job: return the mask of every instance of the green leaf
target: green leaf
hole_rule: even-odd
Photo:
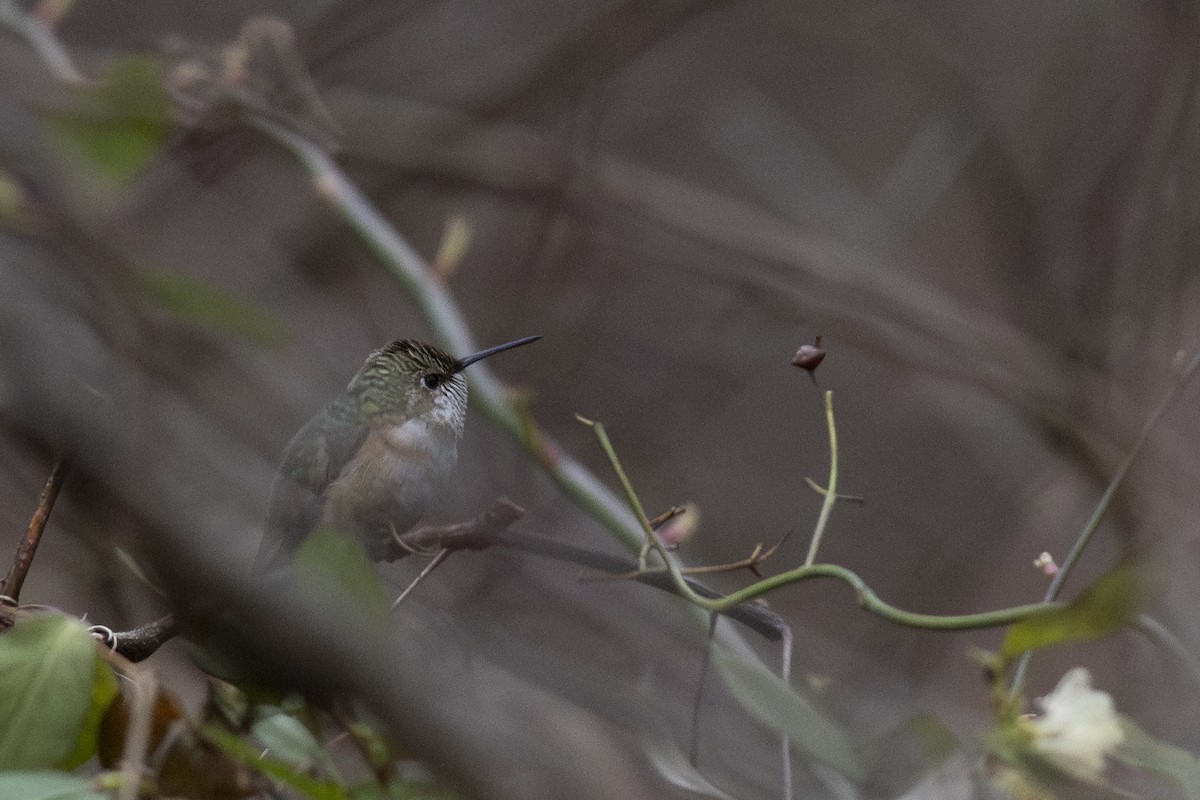
[[[246,766],[294,789],[312,800],[349,800],[349,796],[344,788],[333,782],[320,780],[304,774],[278,759],[258,755],[259,751],[241,739],[222,729],[212,726],[206,726],[202,732],[204,738]]]
[[[169,101],[161,79],[158,63],[150,58],[127,56],[115,60],[100,85],[77,90],[69,109],[50,114],[49,121],[67,151],[99,175],[118,185],[126,184],[142,170],[164,145],[170,129]]]
[[[1119,719],[1125,738],[1113,754],[1113,758],[1130,766],[1141,768],[1156,774],[1175,784],[1187,800],[1200,800],[1200,759],[1184,750],[1154,738],[1140,728],[1133,720],[1121,715]]]
[[[872,792],[881,796],[896,797],[904,794],[916,783],[937,767],[958,748],[953,733],[939,720],[930,714],[921,714],[911,718],[895,728],[873,739],[862,750],[863,760],[870,766],[866,785]]]
[[[1002,656],[1011,659],[1027,651],[1053,645],[1101,638],[1110,635],[1125,626],[1136,613],[1137,577],[1134,568],[1127,564],[1111,570],[1067,606],[1033,616],[1013,625],[1006,636],[1001,649]]]
[[[119,685],[112,669],[103,659],[96,657],[94,661],[94,676],[92,686],[92,699],[91,706],[77,741],[75,751],[58,766],[68,770],[80,766],[96,753],[98,746],[101,724],[106,711],[119,694]]]
[[[137,274],[138,288],[146,299],[182,322],[240,337],[260,345],[269,347],[279,345],[289,337],[288,327],[282,319],[262,307],[199,279],[182,273],[157,269],[142,269]]]
[[[105,664],[99,669],[95,642],[79,621],[56,614],[46,613],[19,619],[0,639],[0,718],[5,724],[0,727],[0,769],[30,769],[73,766],[94,753],[99,718],[115,695],[115,683]]]
[[[359,719],[344,721],[348,731],[355,739],[369,767],[377,772],[393,761],[391,749],[385,737],[375,729],[372,725]]]
[[[94,791],[89,781],[56,771],[35,772],[31,771],[0,772],[0,797],[4,800],[91,800],[110,800],[108,795]]]
[[[318,765],[329,774],[336,774],[329,755],[316,738],[299,720],[277,708],[261,707],[255,711],[259,717],[251,724],[251,734],[267,749],[270,754],[299,772],[308,772]]]
[[[713,644],[713,663],[736,698],[751,715],[767,726],[790,737],[792,746],[799,752],[836,769],[851,780],[860,781],[866,776],[862,758],[856,753],[843,729],[820,714],[807,700],[782,679],[770,672],[759,662],[751,661],[720,644]]]
[[[386,622],[390,616],[390,600],[362,547],[353,539],[329,527],[322,527],[307,537],[296,553],[294,563],[298,574],[312,585],[314,592],[331,592],[340,596],[371,618]]]
[[[359,784],[350,789],[350,797],[354,800],[458,800],[459,795],[446,788],[434,786],[422,781],[413,781],[394,778],[385,789],[375,782]]]

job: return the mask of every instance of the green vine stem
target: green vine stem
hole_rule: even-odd
[[[1061,604],[1053,602],[1038,603],[967,615],[935,615],[912,612],[895,607],[881,600],[860,577],[849,569],[834,564],[809,564],[758,581],[742,589],[719,598],[706,598],[696,593],[686,581],[679,567],[670,556],[664,544],[650,525],[639,499],[602,424],[577,415],[579,421],[592,429],[616,474],[630,505],[643,527],[647,542],[661,556],[679,594],[708,612],[721,612],[764,595],[784,586],[818,578],[834,578],[847,584],[855,591],[859,606],[868,612],[898,625],[933,630],[968,630],[1003,626],[1060,608]],[[830,427],[832,432],[831,401],[827,392]],[[834,496],[833,479],[829,496]]]
[[[824,498],[805,561],[805,566],[813,566],[817,552],[827,523],[837,499],[838,457],[837,435],[832,402],[832,391],[826,390],[823,396],[830,448],[830,465],[828,483],[824,490]]]

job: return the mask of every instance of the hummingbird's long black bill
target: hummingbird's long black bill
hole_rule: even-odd
[[[457,372],[478,361],[498,353],[534,342],[543,337],[534,335],[526,337],[488,348],[482,350],[458,360],[453,371]]]

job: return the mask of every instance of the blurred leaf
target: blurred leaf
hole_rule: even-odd
[[[276,708],[261,707],[257,709],[258,718],[251,726],[251,733],[268,751],[273,756],[299,772],[308,772],[318,765],[328,774],[336,774],[330,757],[316,737],[296,718]]]
[[[170,129],[169,100],[163,86],[157,62],[147,57],[124,56],[115,60],[101,84],[77,90],[71,108],[50,114],[50,123],[69,152],[79,157],[97,173],[120,185],[126,184],[142,170],[157,153],[165,142]]]
[[[129,696],[123,693],[117,702],[112,703],[103,716],[99,732],[98,759],[103,768],[112,769],[118,766],[122,757],[129,730],[131,709]],[[150,724],[149,752],[156,751],[172,727],[178,722],[184,720],[184,712],[177,699],[168,692],[160,691],[156,693]]]
[[[56,614],[47,613],[19,619],[0,639],[0,719],[5,723],[0,729],[0,769],[73,766],[94,752],[99,717],[115,695],[115,681],[104,664],[98,669],[96,643],[79,621]]]
[[[460,796],[448,789],[431,785],[425,782],[397,779],[391,781],[385,789],[373,782],[358,785],[350,789],[349,796],[355,800],[457,800]]]
[[[137,562],[133,555],[123,548],[119,547],[115,547],[114,552],[119,562],[140,582],[147,588],[156,594],[161,597],[165,597],[166,593],[159,586],[155,585],[145,573]]]
[[[0,171],[0,224],[8,227],[13,230],[23,232],[32,232],[36,230],[39,222],[38,214],[25,189],[16,179],[6,172]]]
[[[98,657],[94,659],[94,675],[92,685],[92,701],[76,744],[74,752],[58,765],[65,769],[72,769],[83,764],[97,752],[102,721],[119,693],[118,681],[111,667],[102,659]]]
[[[356,739],[358,746],[371,769],[377,771],[382,769],[394,760],[391,748],[385,738],[370,724],[356,719],[347,721],[347,730]]]
[[[1141,729],[1137,724],[1127,717],[1121,715],[1120,722],[1125,738],[1113,754],[1113,758],[1127,765],[1144,769],[1165,778],[1177,786],[1187,800],[1200,800],[1200,759],[1184,750],[1154,738]]]
[[[157,269],[142,269],[137,276],[140,290],[149,301],[183,322],[234,335],[264,346],[275,346],[285,341],[290,334],[283,320],[264,308],[194,277],[177,272]]]
[[[314,591],[337,592],[371,618],[386,622],[390,617],[390,601],[372,565],[363,549],[354,539],[328,527],[322,527],[312,533],[297,550],[294,561],[297,572],[307,581],[311,582]]]
[[[700,796],[731,800],[731,796],[725,793],[708,781],[690,762],[685,754],[675,745],[673,740],[667,737],[644,737],[640,742],[642,752],[646,755],[655,771],[672,785]]]
[[[851,780],[860,781],[865,777],[864,765],[852,746],[846,733],[837,725],[823,716],[791,686],[757,662],[751,662],[722,645],[713,644],[713,662],[735,697],[751,715],[769,727],[790,737],[792,746],[798,751],[836,769]]]
[[[0,798],[28,800],[110,800],[109,795],[96,792],[89,781],[56,771],[36,772],[0,772]]]
[[[230,733],[214,726],[207,726],[203,733],[205,738],[236,760],[248,767],[294,789],[312,800],[349,800],[350,796],[345,789],[336,783],[316,779],[297,771],[282,761],[269,757],[260,757],[258,750],[246,742]]]
[[[159,794],[164,797],[178,797],[193,800],[237,800],[255,791],[254,777],[242,764],[211,743],[200,739],[177,698],[168,692],[158,691],[150,720],[148,768]],[[107,769],[114,769],[120,764],[129,732],[131,713],[127,697],[122,697],[120,701],[113,704],[105,715],[101,729],[99,763]]]
[[[1029,618],[1013,625],[1006,636],[1000,653],[1006,658],[1013,658],[1027,651],[1053,645],[1101,638],[1119,630],[1127,624],[1136,612],[1137,580],[1134,568],[1129,565],[1122,565],[1105,574],[1092,586],[1065,607]]]
[[[869,771],[866,786],[871,790],[885,796],[901,796],[931,771],[941,765],[958,747],[952,732],[938,719],[931,714],[921,714],[913,717],[895,728],[871,740],[862,750],[863,759],[868,765]]]

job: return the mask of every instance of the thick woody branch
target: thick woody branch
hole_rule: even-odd
[[[88,630],[100,642],[130,662],[141,662],[154,653],[160,647],[180,632],[174,615],[166,615],[147,624],[127,631],[114,631],[103,625],[91,625]],[[19,607],[0,605],[0,632],[9,628],[19,619],[33,614],[46,613],[63,614],[65,613],[49,606],[31,606]]]
[[[122,632],[114,632],[102,626],[92,626],[91,633],[117,653],[129,661],[136,663],[146,659],[179,633],[179,627],[174,615],[167,615],[137,628]]]

